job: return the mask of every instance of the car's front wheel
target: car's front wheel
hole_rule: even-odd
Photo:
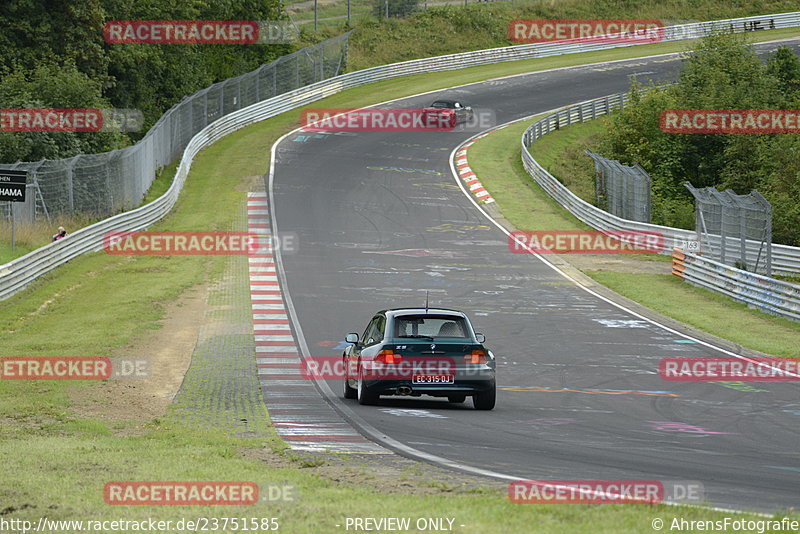
[[[369,391],[366,387],[365,381],[363,376],[363,372],[359,367],[357,395],[358,401],[360,405],[371,405],[376,404],[379,398],[379,395]]]
[[[485,392],[477,393],[473,396],[473,405],[476,410],[491,410],[495,407],[496,399],[496,389],[493,385],[493,387]]]

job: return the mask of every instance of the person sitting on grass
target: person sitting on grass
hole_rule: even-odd
[[[59,228],[58,226],[58,233],[54,234],[52,237],[52,241],[56,241],[63,238],[67,235],[67,233],[64,227],[60,226]]]

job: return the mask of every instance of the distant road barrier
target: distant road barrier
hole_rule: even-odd
[[[705,258],[700,255],[686,252],[677,246],[673,251],[672,274],[690,283],[728,296],[751,307],[770,314],[800,321],[800,286],[742,270]]]
[[[663,253],[669,254],[672,246],[687,247],[686,243],[697,241],[696,231],[664,226],[624,219],[609,213],[593,205],[577,196],[542,167],[529,152],[528,148],[539,138],[551,132],[572,124],[586,122],[625,106],[628,100],[628,93],[620,93],[577,104],[557,112],[537,121],[526,129],[522,136],[521,158],[526,171],[543,189],[563,207],[583,222],[598,230],[660,232],[664,237],[666,246]],[[800,272],[800,248],[779,244],[772,244],[772,273],[791,274]],[[756,256],[762,244],[760,241],[749,240],[745,243],[749,254]],[[738,257],[738,244],[730,240],[727,249],[730,253],[730,257]]]
[[[539,120],[526,129],[522,136],[521,156],[524,167],[531,177],[557,202],[585,224],[604,232],[657,232],[663,236],[664,246],[662,253],[673,255],[672,274],[688,282],[728,296],[749,306],[771,314],[800,321],[800,285],[793,284],[728,266],[684,250],[690,243],[694,245],[697,238],[696,231],[651,224],[620,218],[593,205],[577,196],[542,167],[528,151],[528,147],[537,139],[564,126],[593,119],[624,106],[628,98],[627,94],[621,93],[571,106]],[[784,245],[772,244],[773,272],[795,273],[800,272],[800,248]],[[755,250],[762,243],[748,240],[746,246]]]

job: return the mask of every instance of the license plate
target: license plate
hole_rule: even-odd
[[[454,375],[412,375],[412,384],[454,384]]]

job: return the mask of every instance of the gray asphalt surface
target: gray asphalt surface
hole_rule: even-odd
[[[776,510],[800,505],[800,390],[797,385],[763,382],[746,384],[661,381],[657,374],[658,362],[666,356],[725,356],[642,320],[577,287],[533,256],[509,253],[506,238],[465,197],[452,178],[448,160],[451,151],[472,133],[428,133],[292,134],[278,145],[274,179],[274,205],[278,231],[298,234],[299,252],[283,255],[288,290],[312,356],[341,355],[344,333],[362,330],[377,309],[423,304],[427,289],[432,305],[465,310],[498,358],[498,404],[494,412],[474,412],[470,402],[456,406],[434,399],[384,398],[380,406],[364,407],[340,397],[333,399],[391,437],[424,452],[521,478],[584,480],[590,479],[699,481],[705,486],[707,503],[726,508]],[[439,96],[461,99],[474,107],[494,109],[499,123],[584,100],[628,90],[630,77],[672,80],[680,63],[675,55],[559,70],[485,82],[396,102],[391,107],[423,107]],[[341,382],[330,382],[331,389],[340,394]]]

